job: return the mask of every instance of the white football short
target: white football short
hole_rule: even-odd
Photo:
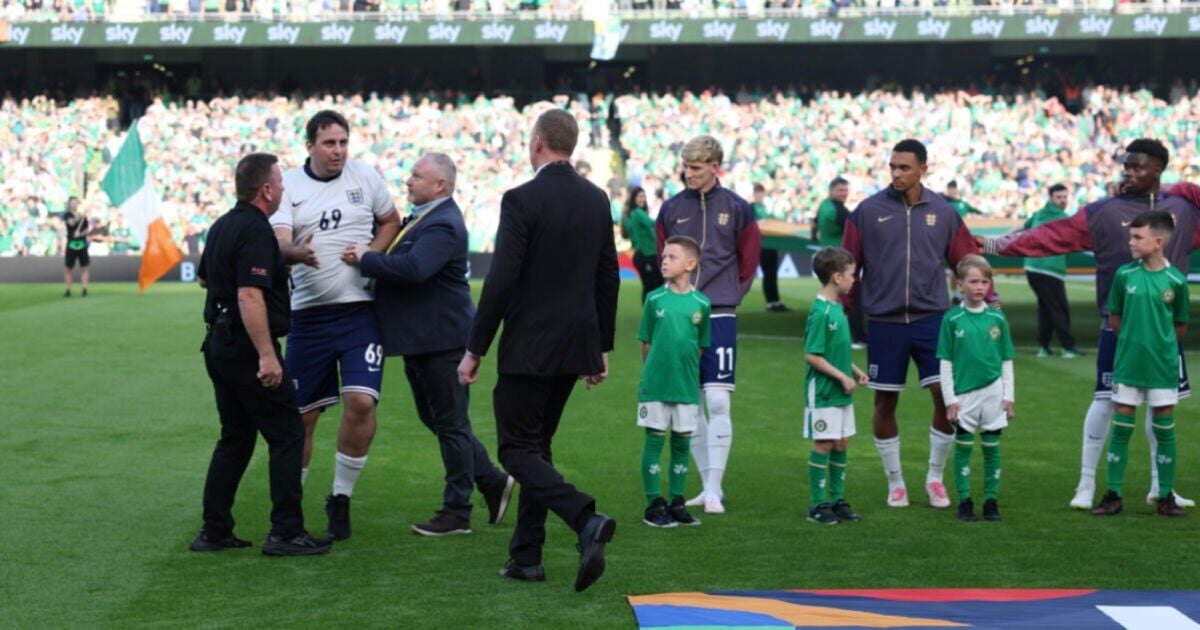
[[[665,432],[669,430],[676,433],[689,433],[694,432],[697,426],[700,410],[699,405],[655,402],[641,402],[638,406],[638,416],[637,425],[650,429]]]

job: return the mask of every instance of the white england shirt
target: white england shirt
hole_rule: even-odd
[[[302,245],[312,236],[311,244],[320,264],[319,269],[300,263],[292,266],[291,277],[292,283],[291,308],[295,310],[327,305],[374,300],[368,279],[362,277],[358,268],[342,262],[340,256],[349,244],[370,243],[375,220],[394,212],[394,203],[383,178],[374,168],[359,161],[348,160],[339,176],[327,181],[318,180],[303,167],[288,170],[283,177],[285,191],[278,210],[270,219],[271,227],[290,227],[293,231],[293,244]]]

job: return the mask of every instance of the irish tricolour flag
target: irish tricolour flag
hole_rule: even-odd
[[[102,182],[102,187],[113,205],[117,206],[123,217],[142,245],[142,260],[139,273],[139,287],[143,293],[148,286],[167,273],[184,258],[172,240],[170,232],[161,214],[159,196],[153,188],[144,157],[143,147],[135,121]]]

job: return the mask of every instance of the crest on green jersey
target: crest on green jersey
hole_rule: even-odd
[[[699,325],[702,320],[702,314],[698,311],[694,311],[691,317],[691,322],[695,325]]]
[[[1162,293],[1162,302],[1169,304],[1173,302],[1175,298],[1175,292],[1171,289],[1165,289]]]
[[[992,340],[996,340],[1000,339],[1001,335],[1001,328],[997,325],[993,325],[989,330],[989,336]]]

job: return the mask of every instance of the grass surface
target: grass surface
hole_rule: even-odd
[[[479,498],[472,536],[436,540],[413,536],[407,525],[429,517],[440,501],[442,469],[435,440],[417,420],[399,360],[388,360],[379,432],[354,497],[354,537],[323,558],[266,559],[257,550],[269,526],[264,444],[247,471],[235,510],[240,536],[255,541],[255,549],[214,554],[190,554],[185,547],[200,524],[200,494],[218,425],[200,354],[202,293],[196,287],[162,283],[140,296],[133,285],[93,285],[91,298],[65,300],[55,285],[0,285],[1,380],[5,401],[0,429],[0,625],[25,627],[148,626],[632,627],[632,617],[622,595],[697,590],[918,587],[1082,587],[1134,589],[1196,589],[1200,513],[1178,521],[1158,518],[1140,500],[1148,485],[1149,459],[1142,429],[1134,434],[1125,515],[1102,521],[1066,508],[1077,478],[1081,419],[1092,395],[1093,355],[1077,360],[1032,358],[1034,310],[1023,279],[999,283],[1017,343],[1018,415],[1004,437],[1003,523],[961,524],[950,511],[925,508],[921,486],[928,454],[929,395],[915,389],[915,373],[900,405],[906,477],[917,501],[907,510],[886,509],[884,476],[870,437],[870,391],[856,393],[860,435],[852,441],[847,495],[865,521],[826,529],[805,523],[807,444],[801,438],[804,312],[817,288],[808,280],[783,282],[784,300],[798,312],[767,315],[757,286],[739,315],[738,390],[732,403],[736,437],[726,481],[729,514],[704,517],[701,528],[654,530],[640,523],[643,501],[638,471],[642,434],[633,422],[640,353],[633,339],[639,313],[639,286],[625,282],[610,380],[594,391],[576,390],[555,444],[555,457],[566,477],[597,497],[600,508],[620,521],[605,577],[584,595],[571,590],[578,559],[572,533],[552,518],[545,557],[547,584],[512,583],[498,578],[515,512],[499,527],[486,526]],[[305,505],[310,531],[324,530],[323,501],[331,482],[338,407],[322,420]],[[1200,434],[1193,428],[1195,402],[1187,401],[1179,409],[1180,492],[1200,496]],[[496,363],[487,358],[472,403],[475,430],[494,451],[495,431],[490,399]],[[1096,321],[1090,284],[1071,284],[1076,333],[1085,347],[1094,347]]]

